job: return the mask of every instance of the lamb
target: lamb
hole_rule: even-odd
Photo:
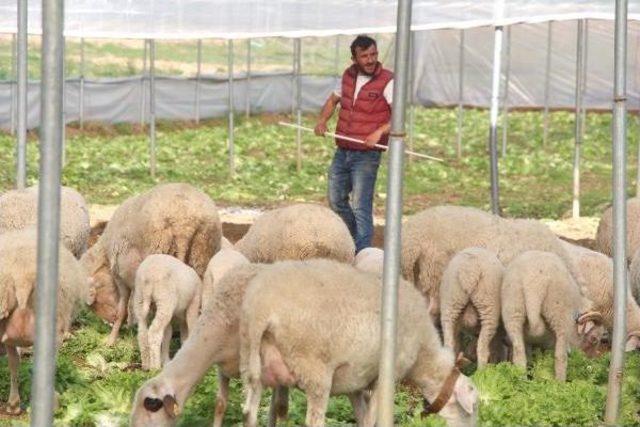
[[[483,367],[489,362],[490,344],[495,335],[500,323],[500,314],[501,310],[500,297],[504,267],[495,254],[485,249],[479,248],[467,248],[454,256],[449,263],[444,272],[440,289],[441,322],[444,340],[444,344],[455,351],[458,350],[457,330],[459,330],[460,316],[464,311],[463,326],[467,329],[480,329],[477,346],[478,366]]]
[[[248,258],[251,262],[272,263],[276,261],[289,259],[328,258],[348,263],[352,263],[354,259],[355,246],[347,227],[339,216],[326,207],[314,204],[297,204],[267,212],[259,216],[243,238],[236,242],[235,247]]]
[[[562,243],[574,260],[575,265],[581,270],[585,279],[582,289],[586,297],[594,303],[593,310],[601,313],[603,317],[603,323],[609,332],[612,333],[614,315],[613,311],[614,299],[613,266],[613,262],[611,258],[599,252],[593,251],[583,247],[564,242]],[[632,296],[633,286],[628,291],[628,296],[626,312],[627,328],[627,337],[626,350],[629,351],[640,348],[640,308]],[[633,262],[630,282],[633,285]]]
[[[569,347],[579,347],[588,352],[594,346],[599,344],[603,331],[601,314],[593,311],[592,302],[582,295],[579,287],[569,272],[561,258],[555,254],[541,251],[526,251],[517,256],[506,268],[501,290],[502,306],[502,316],[505,329],[512,343],[513,351],[513,363],[526,369],[525,334],[526,323],[526,343],[550,343],[549,333],[552,333],[555,340],[555,378],[561,381],[566,381],[567,357]]]
[[[242,304],[240,365],[246,393],[244,410],[246,426],[257,426],[257,416],[262,386],[299,386],[307,395],[306,426],[323,426],[329,395],[348,394],[354,406],[359,425],[373,425],[377,399],[376,381],[380,358],[380,329],[381,277],[332,260],[315,259],[303,261],[286,261],[268,266],[253,279]],[[474,421],[477,392],[470,380],[458,371],[452,350],[443,347],[420,293],[407,282],[400,280],[396,364],[396,377],[414,382],[428,401],[442,400],[445,404],[440,413],[447,421],[457,424],[470,424]],[[371,388],[373,392],[367,408],[362,393]],[[452,382],[450,389],[442,390],[444,382]]]
[[[225,249],[223,248],[214,255],[209,262],[203,278],[202,307],[206,307],[209,306],[209,301],[212,300],[216,282],[217,284],[225,274],[240,265],[249,264],[248,259],[238,251],[233,249]]]
[[[151,254],[165,254],[173,256],[193,268],[201,278],[212,255],[220,249],[221,227],[218,212],[214,203],[206,194],[187,184],[174,184],[159,185],[140,195],[129,198],[116,210],[96,244],[80,259],[90,277],[91,306],[105,304],[98,297],[117,293],[117,303],[115,320],[107,344],[112,345],[117,339],[121,325],[127,316],[127,308],[130,294],[134,286],[136,270],[144,258]]]
[[[216,399],[214,426],[221,427],[228,400],[230,378],[240,377],[239,364],[240,353],[239,334],[240,308],[249,282],[266,266],[259,264],[243,264],[235,267],[215,282],[211,298],[203,308],[193,333],[168,364],[164,366],[162,372],[142,385],[135,395],[131,417],[131,425],[154,427],[175,425],[177,416],[196,385],[212,365],[218,364],[219,389]],[[286,408],[286,400],[278,406]]]
[[[640,197],[637,197],[628,199],[626,205],[627,221],[627,262],[630,263],[634,254],[640,247]],[[612,207],[608,207],[604,212],[599,223],[595,240],[595,249],[611,257],[613,256],[613,226]]]
[[[640,302],[640,248],[638,248],[632,258],[630,269],[630,281],[632,294],[636,302]]]
[[[16,347],[27,347],[33,345],[35,337],[35,297],[37,262],[37,232],[33,226],[23,230],[10,231],[0,235],[0,331],[1,341],[6,348],[11,379],[9,396],[5,411],[11,415],[21,414],[18,378],[18,367],[21,360]],[[71,324],[86,293],[86,277],[77,259],[61,242],[59,249],[59,267],[56,324],[56,342],[58,346],[69,332]]]
[[[172,256],[161,254],[155,254],[147,257],[140,265],[136,273],[134,295],[134,310],[138,325],[138,338],[143,370],[158,369],[169,361],[169,348],[172,332],[171,321],[175,319],[180,322],[180,336],[183,344],[193,330],[199,314],[202,286],[202,281],[194,270]],[[156,308],[154,318],[149,328],[146,321],[152,305]]]
[[[444,270],[452,257],[460,251],[468,247],[476,247],[485,248],[496,254],[499,260],[505,265],[521,252],[528,250],[542,250],[555,253],[563,259],[577,281],[582,282],[581,274],[574,267],[569,256],[558,238],[543,224],[538,221],[525,219],[504,219],[474,208],[453,206],[440,206],[427,209],[409,218],[403,226],[402,256],[401,265],[403,277],[412,282],[429,300],[430,312],[436,322],[440,320],[439,295],[439,287]]]
[[[369,247],[361,250],[357,253],[354,261],[354,265],[360,270],[374,273],[383,274],[384,252],[382,249],[373,247]]]
[[[86,251],[90,232],[89,213],[83,197],[75,190],[69,187],[61,187],[60,212],[60,238],[65,246],[78,258]],[[11,190],[0,196],[0,233],[12,230],[17,230],[37,225],[38,187],[34,186],[23,190]]]

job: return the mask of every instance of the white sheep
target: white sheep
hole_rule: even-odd
[[[207,307],[213,296],[215,285],[228,272],[241,265],[248,264],[250,263],[247,258],[235,249],[225,249],[223,248],[214,255],[209,262],[203,278],[202,307]]]
[[[374,247],[368,247],[361,250],[357,253],[354,261],[354,265],[360,270],[374,273],[383,274],[384,250]]]
[[[592,302],[582,295],[579,287],[569,272],[562,259],[555,254],[541,251],[526,251],[519,255],[506,266],[501,292],[502,306],[502,317],[505,329],[511,341],[513,349],[513,363],[526,369],[525,342],[547,344],[551,341],[550,333],[555,341],[555,378],[563,382],[566,378],[567,354],[569,349],[578,347],[589,353],[593,347],[599,344],[604,330],[600,313],[594,312]]]
[[[560,241],[547,226],[536,220],[520,219],[504,219],[474,208],[454,206],[440,206],[427,209],[409,218],[403,226],[402,255],[401,265],[403,277],[413,283],[429,300],[430,311],[435,321],[439,321],[439,287],[444,270],[452,257],[460,251],[468,247],[476,247],[485,248],[496,254],[499,260],[505,265],[520,253],[529,250],[541,250],[555,253],[563,259],[574,277],[580,282],[582,278],[578,270],[574,268],[570,258]]]
[[[193,269],[172,256],[161,254],[147,256],[136,271],[134,294],[134,310],[138,325],[138,338],[143,370],[158,369],[169,361],[169,349],[172,333],[172,319],[180,323],[180,337],[183,344],[193,330],[199,314],[202,288],[202,281]],[[153,320],[148,326],[148,318],[152,306],[156,308]]]
[[[632,295],[634,297],[635,301],[640,303],[640,248],[638,248],[632,258],[630,269],[630,280]]]
[[[629,198],[626,203],[627,227],[627,262],[630,263],[634,254],[640,247],[640,197]],[[613,256],[613,226],[612,207],[608,207],[604,212],[599,223],[595,239],[595,249],[609,256]]]
[[[27,347],[33,345],[35,337],[35,297],[37,266],[37,232],[33,226],[22,230],[12,231],[0,234],[0,331],[1,341],[6,348],[10,373],[10,389],[8,402],[5,411],[13,415],[21,413],[18,378],[18,370],[20,358],[16,347]],[[77,259],[61,242],[59,247],[58,286],[56,314],[56,343],[58,347],[70,330],[72,321],[77,313],[82,301],[86,296],[86,276]]]
[[[75,190],[69,187],[61,187],[60,202],[60,238],[64,245],[78,258],[86,251],[90,232],[89,212],[83,197]],[[0,195],[0,233],[12,230],[17,230],[32,226],[36,226],[38,210],[38,187],[34,186],[23,190],[12,190]]]
[[[478,364],[481,368],[489,362],[490,344],[495,335],[500,323],[501,304],[500,297],[504,267],[493,252],[481,248],[467,248],[454,256],[449,263],[444,272],[440,289],[440,299],[441,323],[443,332],[444,344],[458,352],[458,331],[461,327],[475,331],[479,328],[479,336],[477,346]],[[470,314],[461,317],[462,313],[470,312]]]
[[[151,254],[165,254],[173,256],[193,268],[201,278],[210,259],[220,246],[221,226],[217,208],[211,199],[203,192],[187,184],[162,184],[140,195],[129,198],[116,210],[95,245],[90,248],[81,260],[90,276],[91,291],[94,297],[93,304],[99,305],[107,303],[96,298],[99,296],[116,294],[117,307],[115,320],[107,344],[112,345],[117,339],[120,327],[127,316],[127,308],[130,294],[134,286],[136,270],[144,258]]]
[[[575,265],[582,273],[584,280],[582,289],[586,297],[594,303],[593,310],[603,314],[603,323],[610,333],[613,331],[614,305],[613,260],[609,257],[601,253],[576,245],[567,242],[563,242],[569,254],[573,257]],[[626,312],[627,328],[627,335],[626,350],[631,351],[640,348],[640,307],[632,296],[634,275],[632,262],[630,281],[632,285],[628,289],[628,296]]]
[[[306,426],[323,426],[329,395],[347,394],[353,404],[359,425],[374,425],[378,395],[376,382],[380,360],[380,325],[381,275],[364,272],[352,266],[325,259],[286,261],[268,266],[252,280],[242,305],[241,328],[241,368],[246,394],[244,410],[246,426],[257,426],[257,413],[263,386],[298,386],[307,396]],[[474,421],[477,392],[470,380],[457,370],[453,351],[443,347],[420,294],[412,285],[401,280],[399,284],[397,341],[395,375],[400,380],[405,378],[417,385],[426,400],[434,402],[438,395],[445,405],[439,412],[447,421],[458,424],[470,424]],[[363,392],[373,390],[368,406],[364,403]],[[450,387],[442,393],[444,382],[451,382]]]
[[[258,217],[245,235],[235,245],[236,249],[242,253],[252,262],[270,263],[281,260],[293,259],[328,258],[349,263],[353,263],[355,252],[355,246],[347,227],[342,219],[327,207],[315,204],[297,204],[267,212]]]

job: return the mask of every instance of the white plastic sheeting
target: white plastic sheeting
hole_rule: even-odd
[[[274,36],[300,37],[369,32],[395,32],[397,1],[387,0],[151,0],[66,0],[65,5],[65,35],[71,37],[181,39],[220,38],[240,38]],[[468,28],[481,26],[544,22],[549,20],[614,19],[614,1],[607,0],[413,0],[412,30],[452,28]],[[16,33],[16,0],[0,0],[0,32]],[[29,2],[29,33],[41,33],[41,2]],[[629,20],[640,20],[640,0],[629,0]]]

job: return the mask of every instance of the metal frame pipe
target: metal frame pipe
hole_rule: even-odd
[[[252,61],[251,54],[251,39],[247,39],[247,50],[246,65],[247,69],[246,73],[245,106],[245,115],[246,119],[249,119],[251,112],[251,59]]]
[[[233,40],[229,38],[228,43],[228,146],[230,177],[235,178],[235,157],[234,134],[234,92],[233,65],[234,59]]]
[[[146,89],[145,82],[147,75],[147,67],[148,45],[148,40],[144,38],[143,45],[143,66],[142,73],[140,81],[140,126],[143,130],[145,123],[145,111]]]
[[[547,146],[549,126],[549,105],[550,83],[551,71],[552,47],[553,21],[548,21],[547,40],[547,52],[545,68],[545,77],[544,100],[543,127],[543,147]]]
[[[389,166],[387,187],[386,222],[384,241],[384,258],[381,321],[381,353],[378,384],[378,411],[377,426],[390,427],[394,425],[395,360],[398,302],[398,283],[400,268],[401,229],[402,207],[402,195],[404,164],[405,115],[407,94],[409,50],[412,0],[398,0],[397,19],[394,86],[389,147]]]
[[[85,80],[85,42],[84,38],[81,38],[80,43],[80,71],[79,94],[79,124],[81,131],[84,127],[84,102]]]
[[[156,107],[155,76],[155,39],[150,39],[149,42],[149,127],[150,149],[150,173],[152,178],[155,179],[156,175]]]
[[[53,426],[53,404],[56,348],[56,317],[59,249],[60,197],[62,126],[63,31],[63,0],[42,0],[42,22],[43,36],[42,43],[41,116],[40,171],[38,211],[37,278],[36,305],[36,335],[34,347],[34,371],[32,376],[31,397],[31,426]]]
[[[11,77],[10,94],[11,98],[10,113],[10,132],[13,137],[16,132],[17,122],[16,124],[17,95],[17,51],[16,34],[12,34],[12,39],[10,48],[11,50],[10,54],[11,58]]]
[[[627,33],[627,0],[616,0],[615,17],[614,54],[613,134],[613,172],[612,176],[613,196],[613,246],[614,280],[614,318],[612,340],[612,350],[608,381],[606,410],[605,411],[605,425],[617,425],[620,413],[621,393],[625,356],[626,324],[627,280],[626,257],[626,222],[627,218],[626,205],[626,77]]]
[[[197,43],[197,69],[196,73],[195,96],[195,123],[199,125],[200,119],[200,84],[201,76],[202,54],[202,40],[198,38]]]
[[[16,188],[23,189],[26,187],[26,181],[27,167],[26,162],[27,140],[27,121],[28,71],[28,5],[27,0],[18,0],[18,28],[17,43],[16,47],[17,51],[17,130],[16,165]]]
[[[584,59],[583,55],[584,35],[584,20],[578,21],[576,55],[576,70],[575,93],[575,127],[574,131],[575,135],[573,173],[573,189],[572,218],[580,218],[580,164],[581,146],[582,142],[581,133],[582,126],[581,121],[582,116],[581,111],[583,103],[582,90],[583,65]]]
[[[301,38],[296,38],[294,41],[295,74],[295,99],[296,121],[298,126],[302,126],[302,112],[301,107],[302,98],[301,65]],[[296,164],[297,172],[300,172],[302,168],[302,150],[301,146],[302,132],[299,127],[296,132]]]
[[[507,150],[508,122],[508,116],[509,112],[508,101],[510,81],[511,65],[511,26],[506,27],[505,42],[504,57],[505,63],[504,65],[505,69],[503,102],[502,121],[502,156],[506,158]]]
[[[589,25],[589,20],[585,18],[584,23],[584,38],[582,48],[583,62],[581,71],[582,75],[582,84],[581,88],[582,94],[583,104],[580,112],[581,116],[581,120],[580,135],[581,141],[584,141],[584,137],[586,132],[587,123],[586,122],[587,112],[587,108],[584,101],[586,96],[587,89],[588,75],[588,47]]]
[[[497,126],[499,107],[500,84],[501,57],[503,37],[503,26],[496,26],[494,30],[494,43],[493,64],[492,87],[490,118],[490,130],[489,141],[490,163],[491,199],[491,205],[492,213],[496,215],[500,215],[499,194],[498,160],[497,139]]]
[[[465,59],[465,30],[461,28],[460,32],[459,65],[458,95],[458,104],[457,127],[457,134],[456,149],[458,161],[462,158],[462,151],[463,115],[464,109],[463,105],[464,95],[464,81]]]

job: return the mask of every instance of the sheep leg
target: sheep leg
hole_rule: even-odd
[[[262,394],[262,386],[260,378],[253,378],[245,385],[246,393],[245,402],[243,410],[244,422],[244,427],[257,427],[258,425],[257,420],[261,394]]]
[[[186,319],[181,319],[179,323],[180,338],[181,344],[185,342],[187,340],[188,336],[188,328],[187,324]]]
[[[164,329],[163,339],[161,347],[162,357],[161,362],[162,360],[162,366],[166,365],[170,359],[169,355],[170,351],[170,346],[172,334],[172,326],[170,321]]]
[[[516,365],[526,369],[527,359],[525,348],[523,327],[524,319],[505,319],[505,328],[510,340],[511,340],[513,351],[512,362]]]
[[[328,384],[320,384],[314,385],[306,390],[307,400],[306,425],[309,427],[324,427],[325,423],[325,415],[329,399],[331,382],[329,378]]]
[[[172,312],[166,304],[159,301],[156,306],[156,311],[155,316],[149,328],[148,336],[149,350],[150,355],[149,360],[150,369],[159,369],[161,366],[161,356],[162,344],[165,338],[166,328],[170,326]]]
[[[490,349],[491,342],[493,339],[496,333],[499,321],[499,315],[496,319],[494,315],[490,317],[484,313],[479,313],[481,317],[480,321],[481,325],[477,346],[477,357],[478,367],[481,368],[485,366],[488,362],[491,354]]]
[[[273,392],[270,407],[268,426],[271,427],[275,427],[278,423],[280,421],[286,420],[288,412],[288,388],[284,386],[278,386],[273,389]]]
[[[363,392],[357,392],[348,394],[349,399],[353,408],[356,421],[357,427],[363,427],[365,418],[367,411],[367,403]]]
[[[456,326],[459,317],[466,305],[467,301],[460,303],[456,303],[452,301],[448,307],[442,308],[441,317],[441,323],[443,334],[444,345],[457,352],[457,330]]]
[[[131,293],[129,288],[123,283],[119,280],[116,281],[119,296],[116,319],[114,322],[111,332],[106,341],[106,346],[113,346],[115,343],[119,335],[119,331],[122,324],[127,316],[127,310],[129,298]]]
[[[196,294],[188,307],[186,311],[186,319],[187,333],[190,334],[195,328],[195,326],[199,318],[200,311],[202,298],[201,297],[201,292],[196,292]]]
[[[555,378],[559,381],[563,382],[566,381],[567,359],[567,341],[565,335],[561,333],[557,333],[555,343],[554,367],[555,373]]]
[[[229,390],[229,386],[230,378],[224,375],[218,369],[218,389],[216,397],[216,402],[214,416],[214,420],[213,427],[222,427],[222,423],[228,402]]]
[[[6,345],[7,356],[10,373],[10,389],[9,398],[5,409],[6,413],[13,415],[18,415],[22,413],[20,406],[19,385],[18,369],[20,361],[20,357],[15,346]]]
[[[378,391],[378,383],[376,382],[371,390],[370,397],[367,404],[365,416],[362,423],[363,427],[373,427],[376,422],[377,413]]]
[[[135,300],[134,311],[138,325],[138,343],[141,356],[141,361],[142,369],[146,371],[150,369],[150,360],[148,334],[148,318],[150,301],[145,301],[141,296],[142,293],[139,288],[134,294]]]

